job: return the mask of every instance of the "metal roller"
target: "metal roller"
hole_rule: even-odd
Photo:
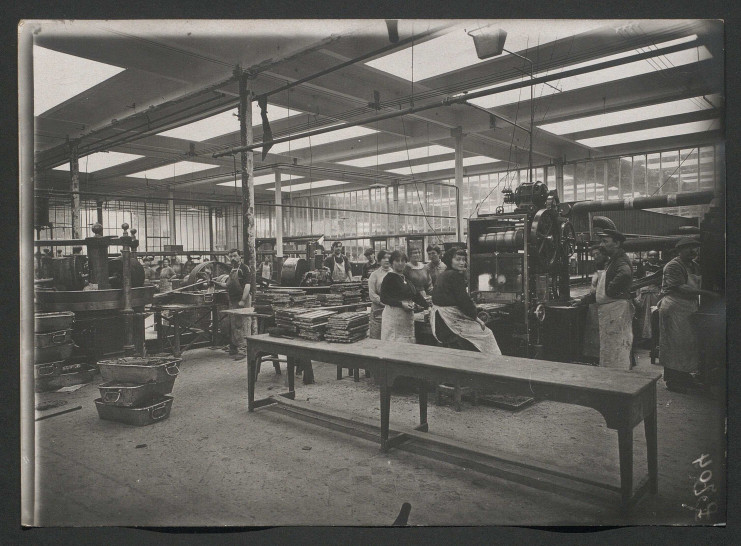
[[[286,258],[282,266],[280,282],[281,286],[293,286],[298,287],[305,274],[310,271],[309,262],[303,258]]]
[[[495,252],[515,252],[524,248],[524,229],[516,229],[484,234],[478,237],[478,243],[481,250]]]

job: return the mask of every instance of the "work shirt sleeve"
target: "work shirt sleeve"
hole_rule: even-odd
[[[629,292],[632,282],[632,270],[627,260],[621,260],[616,265],[615,275],[605,288],[606,295],[613,298],[619,297],[626,292]]]

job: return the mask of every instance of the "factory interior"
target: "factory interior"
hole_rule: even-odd
[[[29,21],[19,34],[21,177],[21,269],[21,301],[22,525],[31,527],[532,526],[723,525],[726,521],[726,216],[724,26],[720,20],[404,20],[283,20],[253,21]]]

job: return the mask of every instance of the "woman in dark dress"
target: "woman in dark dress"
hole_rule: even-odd
[[[385,306],[382,313],[381,340],[415,343],[414,322],[414,306],[415,302],[425,309],[430,306],[423,296],[418,292],[414,286],[404,275],[404,269],[407,262],[407,256],[402,252],[398,250],[392,252],[390,257],[391,269],[383,279],[381,284],[380,299]]]
[[[492,331],[477,317],[477,308],[467,292],[464,275],[467,267],[467,258],[465,248],[452,248],[445,253],[443,261],[448,268],[438,274],[432,297],[433,304],[430,317],[430,321],[433,334],[437,340],[448,346],[490,354],[502,355]]]

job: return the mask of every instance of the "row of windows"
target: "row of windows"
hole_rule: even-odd
[[[368,246],[371,237],[385,237],[397,247],[404,247],[403,240],[388,237],[428,233],[431,241],[451,240],[455,231],[456,191],[454,179],[400,185],[395,193],[393,186],[293,198],[284,201],[283,222],[284,236],[324,235],[328,240],[358,241],[357,248]],[[562,201],[612,199],[713,189],[724,177],[722,153],[711,146],[598,160],[591,160],[565,164],[563,168],[563,187],[558,187]],[[225,250],[242,247],[242,214],[239,204],[175,204],[175,242],[188,250]],[[171,243],[168,202],[152,200],[145,202],[137,201],[109,201],[103,205],[102,216],[105,235],[120,235],[120,225],[125,222],[138,230],[140,249],[154,252]],[[461,195],[464,218],[495,212],[499,206],[509,211],[513,206],[503,204],[502,189],[515,187],[529,179],[526,169],[464,177]],[[72,238],[70,203],[66,200],[53,203],[49,210],[53,228],[41,230],[40,238]],[[255,216],[256,236],[262,238],[275,237],[275,206],[257,203]],[[82,237],[91,235],[89,229],[98,217],[95,201],[83,201],[81,208]],[[549,188],[557,188],[555,166],[534,168],[534,179],[546,182]],[[663,213],[696,217],[701,216],[707,205],[658,209]]]

